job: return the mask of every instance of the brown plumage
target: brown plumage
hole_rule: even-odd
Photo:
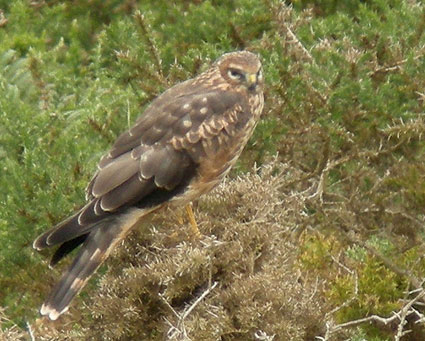
[[[224,54],[210,69],[196,77],[174,86],[155,99],[136,122],[132,128],[119,136],[109,153],[101,159],[96,173],[87,188],[87,203],[80,211],[43,234],[34,241],[34,248],[39,250],[56,245],[60,245],[52,257],[51,267],[72,250],[82,244],[77,256],[41,308],[41,313],[54,320],[68,308],[70,302],[113,249],[144,216],[164,206],[184,205],[210,190],[219,183],[236,161],[252,133],[263,109],[263,79],[260,61],[257,56],[248,51]]]

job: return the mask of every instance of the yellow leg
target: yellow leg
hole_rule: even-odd
[[[201,234],[198,228],[195,218],[192,208],[192,204],[190,203],[186,205],[186,211],[188,215],[189,222],[192,228],[192,231],[195,237],[198,239],[201,237]]]

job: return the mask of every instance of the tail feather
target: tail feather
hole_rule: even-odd
[[[108,256],[118,242],[124,238],[141,217],[156,209],[155,207],[150,209],[135,209],[117,216],[113,219],[104,219],[106,220],[95,225],[97,227],[85,235],[80,236],[73,240],[64,243],[56,252],[52,259],[53,265],[60,259],[81,243],[84,243],[70,267],[64,274],[61,279],[54,287],[51,294],[41,308],[40,313],[47,316],[52,320],[56,320],[59,316],[67,310],[71,301],[82,289],[93,274]]]
[[[89,234],[88,233],[83,235],[82,235],[66,242],[65,242],[56,250],[51,259],[49,265],[50,268],[54,267],[59,261],[71,252],[80,245],[84,243],[87,238]]]
[[[72,216],[66,219],[41,235],[34,241],[33,246],[35,249],[40,250],[52,246],[70,241],[75,238],[80,236],[86,234],[95,227],[98,223],[108,219],[104,212],[98,215],[95,214],[94,208],[96,204],[96,200],[93,200]],[[89,220],[81,218],[88,215],[92,216]]]
[[[52,245],[48,243],[48,238],[49,238],[51,234],[60,229],[64,226],[68,226],[73,230],[74,230],[73,226],[78,223],[78,218],[79,212],[74,215],[61,222],[45,232],[35,239],[33,243],[33,248],[37,250],[41,250],[50,246]]]

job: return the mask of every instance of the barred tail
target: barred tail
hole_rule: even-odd
[[[93,274],[109,255],[117,243],[122,240],[141,217],[151,212],[153,210],[135,210],[121,215],[113,219],[109,219],[104,222],[99,223],[96,228],[89,233],[72,264],[52,290],[51,294],[41,308],[40,313],[47,316],[52,320],[56,320],[62,313],[66,312],[71,301],[82,289]]]

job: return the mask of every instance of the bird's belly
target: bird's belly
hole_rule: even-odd
[[[209,192],[220,183],[222,179],[226,176],[239,157],[243,149],[251,135],[255,125],[251,129],[245,130],[245,134],[240,134],[232,137],[219,135],[208,141],[200,141],[198,147],[202,147],[203,151],[203,155],[199,158],[197,174],[194,179],[181,196],[176,196],[173,200],[173,204],[184,204],[196,199],[200,196]]]

